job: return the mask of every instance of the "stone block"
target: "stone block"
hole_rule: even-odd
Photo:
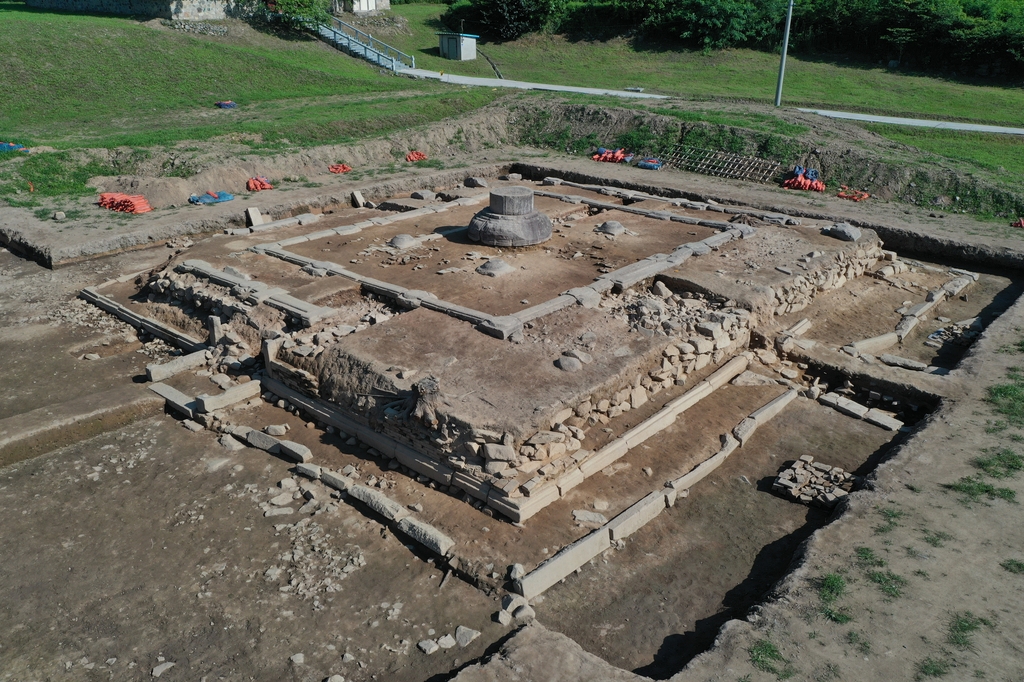
[[[713,391],[712,386],[706,382],[700,382],[697,386],[675,399],[666,404],[663,410],[677,416],[697,403]]]
[[[567,295],[561,295],[531,307],[517,312],[515,317],[523,322],[528,322],[541,317],[545,316],[576,304],[576,300],[573,296]]]
[[[154,383],[148,387],[153,392],[165,399],[166,404],[174,411],[179,413],[190,419],[194,419],[198,411],[198,405],[195,400],[178,390],[168,385],[161,383]]]
[[[492,488],[487,501],[487,505],[516,522],[523,522],[539,512],[547,506],[560,498],[557,485],[551,484],[535,489],[530,497],[510,498],[504,497]]]
[[[611,541],[617,541],[625,538],[658,516],[666,507],[665,493],[659,490],[649,494],[612,519],[606,526]]]
[[[670,483],[671,487],[677,490],[687,490],[700,481],[720,466],[740,443],[728,433],[723,438],[724,443],[720,451],[700,464],[688,473]]]
[[[246,436],[246,443],[252,447],[266,451],[273,454],[279,452],[280,441],[272,436],[255,429],[251,429]]]
[[[896,327],[895,332],[901,342],[919,323],[921,321],[916,317],[907,315],[903,317]]]
[[[455,541],[433,526],[413,517],[409,516],[401,519],[398,524],[398,529],[403,533],[438,555],[445,557],[450,556],[452,550],[455,545]]]
[[[899,431],[905,424],[886,412],[872,408],[867,411],[863,417],[865,421],[890,431]]]
[[[215,396],[206,394],[198,396],[196,400],[199,406],[199,411],[209,413],[257,396],[261,393],[261,384],[259,379],[232,387]]]
[[[255,207],[249,207],[245,209],[245,221],[247,227],[252,227],[264,224],[265,220],[264,216],[260,212],[259,208]]]
[[[509,339],[513,335],[523,330],[523,321],[515,316],[501,316],[486,319],[479,323],[477,328],[490,336],[503,340]]]
[[[777,415],[797,397],[799,392],[793,389],[776,398],[760,408],[751,413],[750,417],[757,421],[758,425],[762,425]]]
[[[350,496],[360,501],[373,511],[389,521],[399,521],[409,516],[410,512],[402,505],[383,494],[366,486],[356,484],[351,486],[347,491]]]
[[[555,482],[560,496],[564,497],[570,491],[584,481],[585,477],[583,473],[578,467],[574,467],[559,477]]]
[[[149,381],[153,382],[162,381],[179,373],[205,365],[207,361],[205,349],[179,357],[162,364],[150,364],[146,366],[147,377]]]
[[[549,588],[610,547],[610,538],[608,530],[602,528],[567,546],[550,559],[543,563],[523,578],[515,582],[516,591],[528,600],[541,594]]]
[[[705,379],[706,382],[711,385],[712,390],[717,390],[747,369],[748,361],[746,357],[742,356],[738,356],[733,358]]]
[[[626,454],[629,449],[627,442],[623,438],[618,438],[602,448],[589,458],[582,463],[579,468],[585,477],[589,477],[610,465]]]
[[[375,446],[379,450],[394,456],[400,463],[416,472],[444,485],[450,485],[452,476],[454,472],[451,468],[409,447],[391,440],[392,439],[384,437],[377,439],[380,444]],[[360,439],[369,442],[365,437]]]
[[[626,441],[628,449],[633,449],[651,437],[672,425],[676,419],[676,415],[670,411],[663,409],[637,426],[623,434],[621,438]]]
[[[295,469],[297,473],[313,480],[319,480],[323,469],[317,465],[300,462],[296,465]]]
[[[853,417],[860,419],[864,418],[869,410],[868,408],[853,401],[840,396],[835,407],[836,410]]]
[[[892,332],[855,342],[849,345],[859,353],[877,354],[898,343],[900,339],[897,333]]]
[[[578,304],[585,308],[596,308],[600,303],[603,297],[601,293],[590,287],[578,287],[565,292],[565,295],[571,296],[576,299]]]
[[[491,487],[489,483],[479,479],[469,473],[462,471],[455,471],[452,477],[452,484],[477,499],[486,502],[488,499],[489,492]]]
[[[336,472],[328,470],[321,470],[320,479],[325,485],[339,491],[346,491],[354,485],[354,481],[351,479]]]
[[[819,396],[818,401],[822,404],[835,409],[837,408],[839,402],[840,396],[834,393],[826,393]]]
[[[748,439],[753,436],[759,424],[758,420],[748,417],[740,422],[732,431],[733,435],[739,442],[742,448]]]
[[[886,365],[893,366],[915,371],[923,371],[927,369],[928,365],[922,362],[889,354],[882,354],[878,359]]]
[[[279,442],[279,453],[297,462],[304,463],[312,460],[312,454],[309,448],[304,445],[290,441],[283,440]]]

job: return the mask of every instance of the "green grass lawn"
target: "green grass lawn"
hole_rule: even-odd
[[[686,51],[636,51],[625,38],[603,42],[571,41],[556,35],[532,34],[512,43],[483,43],[480,48],[496,62],[505,78],[580,86],[619,88],[638,86],[659,93],[696,98],[732,98],[769,102],[774,98],[779,56],[750,50],[724,50],[708,54]],[[807,60],[791,53],[787,68],[784,104],[788,106],[810,106],[896,115],[924,116],[1018,125],[1024,124],[1024,93],[1018,88],[1004,88],[986,85],[969,85],[937,78],[902,74],[860,64]],[[401,50],[417,55],[418,66],[424,51],[436,50],[436,20],[446,7],[442,5],[395,5],[393,10],[409,19],[412,36],[390,36],[388,40]],[[422,67],[468,75],[484,75],[486,62],[467,63],[423,59]]]
[[[437,18],[448,6],[433,4],[412,4],[392,7],[396,13],[408,19],[408,29],[412,35],[380,35],[375,37],[415,57],[417,68],[477,77],[495,77],[495,73],[483,56],[479,55],[475,61],[458,62],[441,58],[439,53],[437,31],[448,30],[442,26]]]
[[[439,84],[381,75],[378,69],[303,36],[270,34],[236,23],[226,37],[196,36],[146,25],[130,18],[52,13],[32,10],[21,2],[0,1],[0,71],[10,89],[0,100],[0,138],[60,147],[170,144],[183,139],[203,140],[230,133],[261,133],[267,142],[286,140],[294,145],[347,141],[467,112],[493,100],[496,94],[485,90],[458,90]],[[239,103],[239,110],[219,110],[212,103],[230,99]]]
[[[868,129],[890,139],[910,145],[939,156],[966,162],[999,173],[1009,179],[1024,176],[1024,136],[1001,135],[882,125],[866,125]]]

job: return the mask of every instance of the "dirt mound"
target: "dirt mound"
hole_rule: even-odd
[[[620,108],[573,104],[555,100],[514,106],[510,123],[521,143],[550,148],[572,154],[588,154],[598,147],[625,147],[639,154],[662,155],[677,144],[730,152],[774,160],[790,170],[796,164],[820,170],[831,192],[843,185],[867,191],[879,198],[924,206],[942,207],[945,212],[993,214],[999,218],[1024,214],[1024,193],[995,174],[951,161],[887,139],[855,124],[808,113],[776,110],[752,104],[695,104],[691,106],[677,102],[643,111]],[[742,122],[750,121],[749,127],[711,122],[730,118]]]
[[[169,151],[149,156],[132,164],[133,173],[112,177],[93,177],[88,184],[100,191],[115,191],[144,194],[155,209],[186,204],[190,194],[201,194],[208,191],[225,191],[236,194],[244,193],[246,181],[253,176],[266,176],[273,182],[290,177],[313,178],[327,174],[328,165],[343,162],[361,171],[397,165],[406,167],[405,154],[411,150],[421,150],[432,160],[450,160],[504,144],[510,137],[507,109],[491,106],[473,115],[350,145],[332,145],[272,156],[253,154],[249,147],[225,141],[207,145],[202,152]],[[95,150],[95,155],[118,167],[119,162],[126,167],[125,156],[130,150]],[[189,177],[162,177],[166,172],[189,174]]]

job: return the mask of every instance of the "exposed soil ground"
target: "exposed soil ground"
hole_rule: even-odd
[[[144,420],[0,471],[0,510],[8,521],[0,531],[1,615],[16,627],[0,649],[6,679],[45,677],[143,679],[161,662],[175,662],[167,680],[209,676],[317,680],[336,673],[351,679],[420,680],[447,673],[497,648],[508,630],[491,622],[496,598],[452,576],[441,588],[442,572],[367,515],[344,502],[297,525],[298,514],[265,519],[261,509],[289,465],[256,449],[227,452],[209,432],[191,433],[167,415]],[[998,563],[1020,557],[1016,506],[998,499],[963,505],[941,485],[975,472],[967,461],[987,448],[1014,447],[1016,429],[984,430],[993,415],[980,398],[1019,358],[997,351],[1016,341],[1024,321],[1019,305],[994,323],[966,361],[967,382],[919,430],[838,521],[770,494],[767,483],[783,462],[803,454],[867,474],[882,460],[893,434],[802,399],[794,403],[676,506],[537,601],[539,619],[615,665],[655,677],[732,679],[766,674],[752,669],[747,650],[758,638],[773,640],[804,678],[822,678],[836,664],[849,679],[909,679],[926,658],[946,661],[959,672],[1011,679],[1021,675],[1021,616],[1004,602],[1020,580]],[[78,315],[70,301],[80,287],[164,264],[172,250],[160,247],[84,262],[54,273],[0,252],[0,350],[18,359],[0,409],[1,419],[133,381],[150,357],[166,357],[166,349],[149,345],[149,356],[115,324]],[[672,427],[531,520],[522,529],[479,512],[457,499],[396,474],[393,494],[404,504],[423,504],[423,516],[471,548],[465,553],[501,576],[510,562],[532,565],[586,531],[573,523],[571,511],[607,501],[609,517],[716,449],[718,437],[783,388],[728,386],[685,413]],[[227,262],[315,300],[344,302],[350,291],[243,250],[250,244],[299,233],[291,230],[264,236],[211,238],[178,255]],[[240,424],[290,423],[290,437],[313,448],[316,460],[332,466],[359,464],[361,475],[389,476],[376,460],[283,412],[263,404],[234,413]],[[967,298],[939,311],[955,320],[981,312],[992,318],[1019,291],[1012,277],[984,275]],[[871,299],[832,326],[817,321],[810,334],[846,342],[882,308],[889,321],[893,293],[863,279],[863,298]],[[422,357],[415,311],[394,318],[357,342],[382,344],[397,365]],[[840,604],[855,620],[843,626],[822,617],[814,580],[830,570],[847,576],[850,588]],[[888,601],[853,555],[857,546],[869,547],[908,581],[904,595]],[[716,648],[679,673],[679,668],[713,643],[723,622],[743,617],[787,571],[797,547],[810,536],[806,560],[777,592],[786,599],[768,604],[746,623],[732,621]],[[973,650],[944,645],[950,612],[978,614],[990,622],[975,635]],[[414,649],[418,640],[455,631],[457,624],[483,631],[473,644],[427,656]],[[552,316],[549,332],[559,341],[591,316],[597,329],[607,329],[599,311],[585,311],[574,319]],[[540,646],[519,661],[518,679],[547,680]],[[876,507],[891,502],[904,514],[888,532],[874,530],[885,521]],[[891,218],[885,207],[848,205],[867,221]],[[213,388],[208,379],[188,375],[177,385],[198,391]],[[324,577],[364,560],[329,592]],[[826,315],[828,296],[798,316]],[[770,190],[748,186],[739,194],[758,201]],[[497,657],[490,678],[511,680]],[[110,289],[126,302],[134,283]],[[467,357],[438,324],[442,342]],[[629,412],[624,429],[649,413]],[[730,183],[699,182],[728,194]],[[332,539],[315,543],[314,524]],[[485,377],[464,376],[467,391]],[[329,218],[356,222],[355,211]],[[989,251],[1014,244],[992,240]],[[1019,479],[996,482],[1019,490]],[[100,360],[77,359],[95,351]],[[514,365],[499,370],[514,378]]]
[[[761,431],[710,478],[669,511],[628,539],[625,550],[607,552],[591,566],[543,595],[544,624],[569,636],[613,665],[656,679],[666,679],[681,669],[689,660],[711,646],[723,622],[743,616],[775,582],[782,578],[797,546],[829,521],[830,511],[794,504],[769,492],[773,480],[785,463],[811,453],[822,462],[860,474],[870,473],[887,451],[892,434],[809,401],[798,401]],[[749,389],[731,387],[669,429],[651,449],[666,454],[689,449],[696,424],[705,432],[729,428],[729,417],[741,411],[731,405],[736,394]]]

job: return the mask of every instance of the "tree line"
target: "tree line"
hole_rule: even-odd
[[[913,68],[966,75],[1016,77],[1024,75],[1024,0],[795,0],[790,48],[813,53],[846,53],[871,60],[896,61]],[[452,0],[443,20],[450,26],[462,25],[493,40],[512,40],[532,31],[579,32],[589,26],[607,36],[610,27],[644,40],[706,50],[737,47],[776,51],[780,46],[788,0]]]

